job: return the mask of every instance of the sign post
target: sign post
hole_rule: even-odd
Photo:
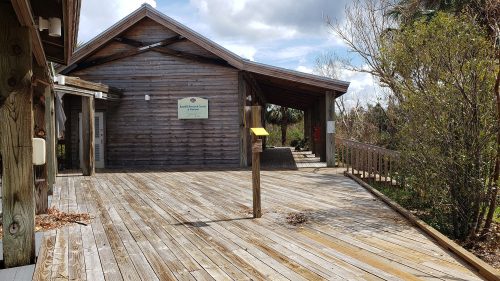
[[[265,129],[261,127],[261,106],[252,106],[252,126],[251,130],[252,134],[252,178],[253,200],[253,218],[259,218],[262,216],[261,207],[260,184],[260,154],[263,150],[262,144],[262,140],[260,137],[269,135]]]

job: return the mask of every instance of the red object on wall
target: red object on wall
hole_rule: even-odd
[[[314,126],[313,129],[313,138],[315,142],[318,142],[320,140],[321,136],[321,131],[319,126]]]

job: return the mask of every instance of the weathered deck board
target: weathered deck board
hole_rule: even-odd
[[[483,280],[473,270],[405,220],[350,179],[332,173],[330,169],[303,170],[294,171],[263,171],[262,176],[262,196],[263,218],[251,219],[251,175],[249,171],[157,171],[114,171],[98,174],[94,177],[66,176],[58,178],[52,205],[66,211],[90,212],[95,218],[90,226],[75,225],[46,233],[33,279],[42,280],[247,280]],[[286,215],[301,211],[307,214],[308,222],[297,227],[287,224]]]

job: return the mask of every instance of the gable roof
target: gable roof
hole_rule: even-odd
[[[113,40],[113,38],[130,28],[144,18],[148,18],[165,27],[175,32],[224,60],[230,65],[237,69],[263,75],[297,82],[314,86],[328,90],[336,91],[340,95],[346,92],[349,86],[349,82],[324,77],[281,68],[250,61],[239,56],[184,25],[165,15],[152,7],[148,4],[143,4],[142,6],[106,30],[76,50],[72,57],[69,65],[59,70],[62,71],[70,71],[77,64],[89,56],[99,48]]]

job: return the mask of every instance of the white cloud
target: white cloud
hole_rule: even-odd
[[[341,20],[346,0],[330,1],[332,0],[309,0],[305,1],[289,0],[267,0],[264,2],[260,0],[190,0],[190,4],[197,10],[201,19],[208,24],[217,35],[223,37],[229,37],[240,36],[245,38],[249,41],[266,41],[295,38],[301,35],[306,34],[310,36],[322,36],[327,35],[325,21],[326,16]]]
[[[232,43],[223,43],[222,45],[229,50],[238,55],[242,57],[250,60],[253,61],[255,60],[254,57],[257,51],[258,50],[254,47],[249,45],[244,44]]]
[[[93,0],[86,0],[82,2],[80,21],[78,42],[86,42],[88,41],[112,25],[138,8],[144,3],[150,4],[151,6],[156,7],[156,0],[109,0],[105,1]]]
[[[379,86],[378,80],[369,73],[359,72],[345,69],[341,71],[340,79],[351,83],[347,92],[344,96],[345,105],[349,108],[355,106],[358,100],[363,105],[368,103],[372,103],[381,102],[384,96],[384,92],[383,88]],[[365,68],[368,66],[364,66],[361,68]]]
[[[294,70],[298,71],[311,74],[313,73],[313,69],[309,67],[301,65],[299,66]]]

